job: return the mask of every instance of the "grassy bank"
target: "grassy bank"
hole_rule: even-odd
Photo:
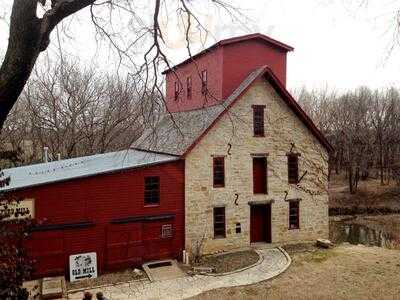
[[[369,179],[359,182],[357,190],[355,194],[350,194],[346,178],[343,173],[340,175],[333,175],[330,182],[329,192],[330,200],[329,198],[330,215],[343,215],[366,214],[387,214],[400,213],[400,186],[396,185],[393,181],[388,184],[382,185],[378,179]]]
[[[400,251],[373,247],[343,245],[334,249],[309,251],[295,251],[290,254],[293,260],[292,264],[288,270],[273,280],[242,287],[218,289],[200,295],[194,299],[383,299],[396,299],[400,293],[400,287],[398,283],[400,279]]]

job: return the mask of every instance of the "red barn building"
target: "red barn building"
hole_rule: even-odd
[[[70,255],[79,253],[96,252],[99,272],[130,266],[140,265],[144,261],[166,258],[179,258],[184,245],[184,187],[184,162],[175,156],[131,150],[123,151],[33,165],[5,170],[5,174],[11,177],[11,184],[5,189],[24,199],[34,199],[34,218],[40,222],[27,242],[27,247],[31,256],[37,260],[35,276],[45,276],[63,274],[68,275],[68,259]]]

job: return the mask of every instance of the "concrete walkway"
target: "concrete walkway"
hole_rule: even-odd
[[[151,282],[147,280],[141,281],[137,281],[96,289],[90,290],[94,295],[100,289],[109,300],[136,299],[185,299],[213,289],[245,285],[257,283],[274,277],[282,273],[289,267],[291,260],[288,254],[282,248],[274,248],[272,249],[259,249],[255,250],[262,256],[260,262],[254,266],[244,270],[226,275],[219,276],[203,275],[198,275],[156,282]],[[78,300],[82,299],[83,292],[76,292],[68,295],[68,299],[74,300]]]

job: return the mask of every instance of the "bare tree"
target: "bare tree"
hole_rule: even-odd
[[[5,57],[0,69],[0,127],[1,129],[8,114],[16,102],[24,87],[34,67],[41,52],[46,50],[50,42],[50,35],[63,20],[88,7],[90,14],[90,19],[96,30],[98,40],[107,41],[110,47],[117,55],[119,59],[119,65],[128,67],[133,77],[142,81],[142,93],[144,97],[150,93],[150,98],[154,98],[153,94],[162,95],[161,90],[162,79],[158,75],[159,68],[169,67],[169,61],[165,52],[165,44],[164,33],[160,21],[162,17],[166,19],[174,17],[181,21],[189,55],[191,54],[190,49],[191,34],[193,30],[206,36],[209,34],[207,30],[202,24],[196,13],[196,5],[204,5],[205,1],[173,0],[174,1],[157,0],[142,3],[138,0],[112,0],[106,1],[80,0],[14,0],[9,25],[10,30],[8,46]],[[206,2],[225,13],[238,22],[245,23],[239,10],[223,0],[207,0]],[[150,21],[147,14],[140,9],[140,3],[152,8],[152,17]],[[122,34],[122,27],[128,28],[129,34]],[[43,11],[43,16],[38,18],[37,11]],[[142,60],[137,60],[138,53],[142,54]]]
[[[338,173],[345,169],[350,192],[353,193],[357,191],[358,180],[367,178],[370,174],[370,169],[379,170],[379,175],[382,185],[397,174],[400,151],[399,147],[400,139],[400,121],[399,117],[400,93],[398,89],[390,88],[383,90],[373,90],[363,87],[353,91],[349,91],[340,95],[332,92],[327,94],[325,90],[308,91],[304,89],[297,93],[301,105],[307,111],[334,146],[335,150],[330,159],[330,167]]]
[[[58,154],[65,158],[101,153],[116,150],[127,149],[131,144],[141,133],[145,117],[150,115],[155,119],[161,112],[150,105],[162,102],[161,99],[143,98],[138,94],[136,86],[130,77],[105,74],[94,68],[81,69],[79,62],[69,62],[65,60],[54,63],[47,61],[47,67],[36,71],[28,83],[18,103],[14,108],[5,124],[1,137],[4,146],[8,146],[11,150],[21,150],[30,154],[23,156],[25,164],[42,159],[38,155],[45,146],[49,147],[50,159],[57,159]],[[26,149],[28,141],[31,149]]]

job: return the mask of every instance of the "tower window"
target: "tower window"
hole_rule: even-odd
[[[207,90],[207,70],[203,70],[201,74],[201,80],[202,84],[201,88],[202,94],[206,94]]]
[[[177,100],[178,100],[179,94],[179,83],[177,80],[174,84],[174,99]]]
[[[191,99],[192,95],[192,81],[190,76],[188,77],[187,78],[187,99]]]

